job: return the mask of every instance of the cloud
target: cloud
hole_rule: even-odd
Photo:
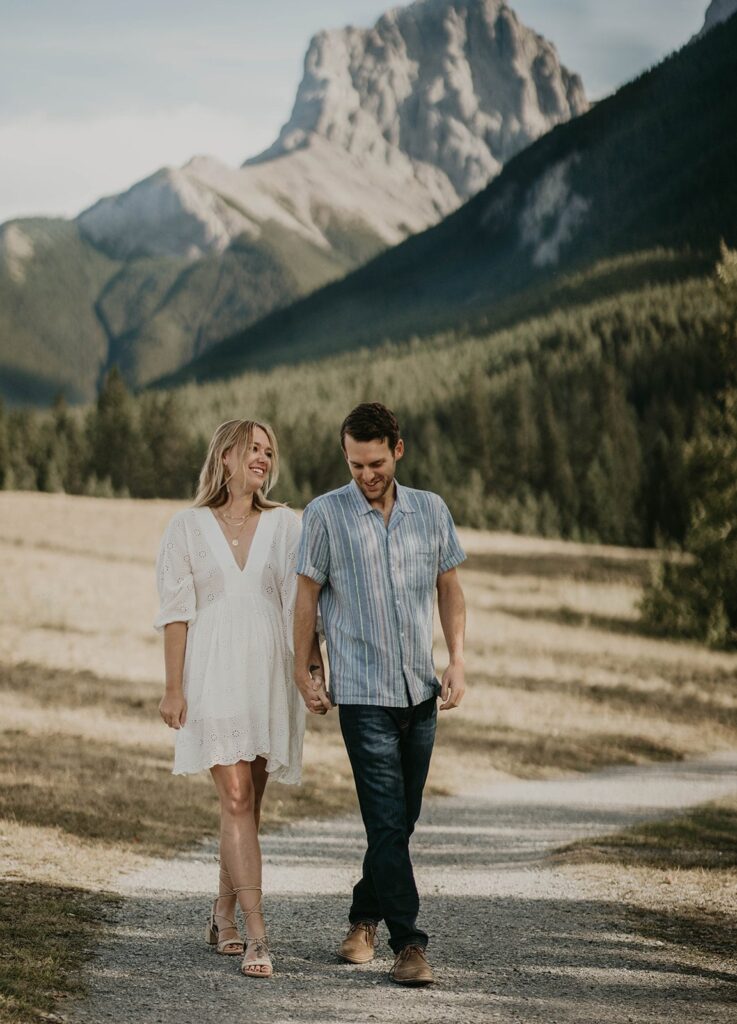
[[[71,118],[44,114],[28,115],[0,122],[0,152],[3,156],[0,172],[0,222],[19,215],[52,215],[73,216],[105,194],[121,191],[164,165],[180,166],[196,154],[208,154],[235,166],[272,142],[275,133],[272,114],[267,114],[261,123],[251,118],[248,129],[241,116],[196,104],[176,108]]]

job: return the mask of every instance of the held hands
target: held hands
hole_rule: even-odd
[[[179,729],[186,723],[187,713],[187,704],[182,694],[165,694],[161,700],[159,706],[159,712],[161,717],[168,727],[175,729]]]
[[[314,672],[304,671],[295,673],[295,682],[301,694],[307,710],[312,714],[324,715],[330,710],[332,706],[326,690],[324,678],[320,672]]]
[[[444,672],[441,682],[441,703],[439,707],[439,711],[450,710],[459,706],[465,693],[465,665],[461,662],[452,662]]]

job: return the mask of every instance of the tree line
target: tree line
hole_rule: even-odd
[[[118,370],[114,368],[106,377],[95,406],[87,410],[71,409],[61,397],[47,413],[0,409],[0,483],[4,489],[35,490],[106,497],[185,498],[191,496],[206,449],[206,440],[188,428],[183,409],[175,394],[151,393],[135,398],[127,389]]]
[[[236,380],[132,396],[115,369],[107,377],[93,408],[67,408],[61,400],[48,412],[0,409],[0,478],[3,487],[116,496],[190,499],[212,429],[225,418],[263,418],[274,424],[282,451],[282,477],[273,496],[299,506],[348,478],[337,436],[344,414],[359,401],[381,400],[397,411],[408,448],[398,475],[404,483],[442,493],[459,523],[471,526],[626,545],[677,545],[698,543],[694,517],[705,495],[705,478],[695,468],[709,439],[730,430],[732,365],[727,355],[737,307],[737,288],[726,283],[732,254],[724,250],[718,276],[654,285],[552,313],[479,338],[455,334],[244,376]],[[651,601],[649,614],[662,625],[668,617],[661,602],[658,613]],[[723,638],[737,623],[725,604]],[[721,456],[735,473],[728,443]]]

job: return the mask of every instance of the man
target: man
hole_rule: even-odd
[[[310,712],[324,714],[332,705],[318,666],[309,664],[319,599],[330,664],[330,697],[339,707],[340,726],[351,765],[367,838],[362,877],[354,887],[349,929],[338,955],[349,963],[366,963],[374,957],[377,924],[384,919],[396,959],[389,977],[398,984],[423,985],[435,980],[424,953],[429,937],[417,924],[419,901],[408,845],[418,818],[435,735],[438,693],[441,712],[458,706],[465,691],[463,652],[466,607],[455,567],[465,559],[449,510],[438,495],[398,485],[394,474],[405,449],[394,414],[379,403],[358,405],[344,420],[340,439],[353,482],[312,501],[305,510],[297,565],[298,587],[295,614],[295,680]],[[451,661],[438,685],[432,658],[433,608],[436,589],[441,623]]]

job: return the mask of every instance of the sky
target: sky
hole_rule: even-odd
[[[289,116],[309,39],[317,30],[347,26],[369,27],[393,3],[377,0],[166,0],[0,0],[0,221],[32,214],[72,216],[102,196],[126,189],[163,165],[181,165],[194,155],[207,153],[235,166],[270,145]],[[589,99],[601,98],[687,41],[701,27],[708,0],[508,0],[522,21],[554,43],[566,67],[581,74]]]

